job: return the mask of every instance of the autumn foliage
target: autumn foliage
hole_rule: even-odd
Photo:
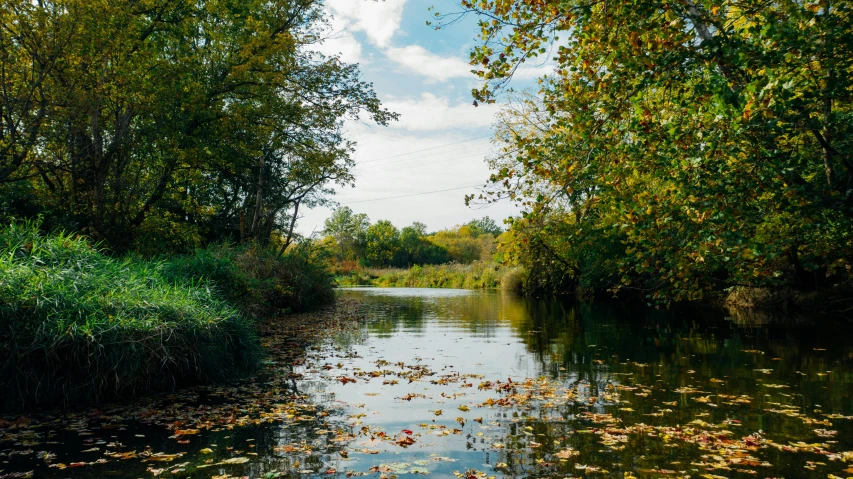
[[[562,1],[464,0],[462,14],[479,16],[481,44],[471,51],[471,60],[484,84],[473,92],[477,102],[492,102],[506,87],[516,69],[537,61],[554,67],[535,91],[513,94],[503,113],[496,136],[503,150],[493,158],[489,192],[471,201],[508,197],[520,203],[525,215],[514,224],[516,259],[534,270],[556,291],[579,287],[639,293],[651,302],[705,299],[733,286],[763,286],[818,290],[849,298],[853,273],[853,162],[850,137],[853,132],[853,19],[851,2],[671,1]],[[449,24],[458,16],[436,13],[438,23]]]

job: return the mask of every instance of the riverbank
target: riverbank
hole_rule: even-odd
[[[524,293],[526,275],[522,267],[510,267],[482,261],[469,264],[457,264],[414,266],[408,269],[400,268],[363,268],[335,272],[335,283],[341,287],[368,286],[390,288],[422,288],[479,289],[496,289]],[[779,312],[798,311],[830,314],[848,317],[853,316],[853,294],[835,291],[806,291],[788,287],[766,288],[737,287],[714,292],[703,299],[683,303],[758,312]],[[597,299],[614,299],[613,291],[576,290],[564,293],[586,301]],[[623,290],[618,295],[619,300],[643,304],[648,303],[641,291]]]
[[[365,268],[343,272],[337,272],[335,279],[339,286],[414,287],[427,288],[487,289],[502,289],[510,291],[520,291],[523,277],[520,269],[500,265],[490,262],[479,261],[471,264],[455,264],[415,266],[408,269],[400,268]]]
[[[233,476],[220,471],[234,472],[249,467],[261,452],[268,455],[275,446],[278,455],[286,456],[292,470],[316,469],[340,449],[340,443],[318,431],[346,426],[336,419],[330,426],[332,410],[300,391],[304,387],[298,371],[321,344],[335,342],[331,339],[353,337],[366,319],[360,299],[342,298],[332,304],[311,312],[275,317],[258,325],[258,336],[267,354],[252,376],[222,384],[198,385],[167,393],[145,395],[136,399],[108,402],[97,407],[14,415],[0,415],[0,478],[29,477],[68,478],[68,469],[74,469],[73,477],[92,478],[108,476],[128,478],[165,476],[181,478],[198,477],[241,477],[252,474],[247,470]],[[295,444],[282,449],[281,444]]]
[[[67,234],[43,235],[36,224],[12,224],[0,229],[0,348],[0,411],[89,404],[192,385],[228,381],[257,371],[264,354],[257,332],[261,319],[277,311],[306,310],[333,300],[330,277],[324,269],[299,256],[281,256],[259,249],[218,246],[199,251],[191,255],[156,261],[134,257],[112,258],[79,236]]]

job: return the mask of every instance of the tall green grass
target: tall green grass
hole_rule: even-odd
[[[283,255],[273,249],[254,246],[235,246],[227,244],[219,244],[200,249],[189,255],[170,258],[164,268],[164,274],[175,282],[188,281],[213,289],[221,298],[236,306],[242,311],[257,318],[264,318],[280,312],[293,312],[310,310],[334,301],[333,278],[321,259],[313,257],[311,250],[298,248]]]
[[[7,409],[45,405],[65,405],[133,395],[146,391],[170,389],[183,384],[224,380],[244,374],[256,367],[262,352],[252,324],[203,283],[177,282],[164,272],[166,265],[162,262],[109,258],[82,238],[70,234],[42,235],[34,223],[14,223],[0,228],[0,393],[0,408]]]
[[[494,289],[498,288],[515,291],[520,291],[523,280],[523,272],[517,268],[509,268],[489,262],[477,262],[470,264],[451,264],[431,266],[414,266],[408,269],[387,268],[383,269],[366,269],[354,271],[347,275],[338,276],[337,280],[339,285],[348,286],[409,287],[442,288],[475,289]]]

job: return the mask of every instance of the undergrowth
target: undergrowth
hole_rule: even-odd
[[[389,268],[381,269],[361,269],[337,277],[338,284],[342,286],[412,287],[476,289],[493,289],[498,288],[515,291],[520,291],[523,278],[523,273],[520,269],[501,266],[490,262],[477,262],[470,264],[451,264],[431,266],[414,266],[408,269]]]
[[[42,235],[33,223],[12,223],[0,229],[0,409],[96,402],[107,398],[130,396],[147,391],[171,389],[180,385],[227,380],[256,368],[262,353],[253,325],[237,310],[201,281],[179,282],[166,270],[174,267],[163,262],[109,258],[83,238],[68,234]]]
[[[295,249],[284,255],[273,249],[254,246],[235,246],[227,244],[220,244],[197,250],[194,254],[172,258],[165,264],[164,273],[175,282],[188,281],[210,288],[223,299],[238,307],[243,312],[257,318],[262,318],[281,312],[298,312],[307,311],[334,301],[333,279],[321,260],[312,256],[313,252],[308,247]]]

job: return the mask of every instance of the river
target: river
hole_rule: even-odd
[[[91,410],[5,418],[0,423],[0,477],[115,478],[176,477],[210,478],[335,477],[598,477],[606,478],[715,477],[853,477],[853,342],[849,325],[838,319],[739,314],[706,308],[663,310],[632,308],[618,303],[584,304],[528,299],[493,291],[353,288],[338,291],[341,298],[357,304],[362,321],[348,328],[317,322],[328,334],[314,344],[302,344],[306,354],[270,358],[266,374],[239,384],[190,390]],[[267,344],[275,350],[291,348],[286,342]]]

